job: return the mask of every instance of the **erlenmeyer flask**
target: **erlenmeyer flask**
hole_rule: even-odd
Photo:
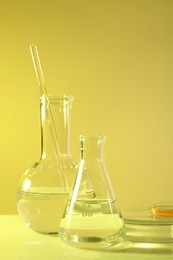
[[[69,127],[69,112],[71,105],[71,97],[65,96],[42,95],[40,98],[41,133],[41,155],[40,160],[27,169],[20,181],[17,192],[17,205],[18,211],[28,226],[35,231],[43,233],[59,233],[59,225],[69,193],[69,188],[72,184],[75,178],[76,165],[73,162],[70,152]]]
[[[63,240],[73,246],[81,248],[94,248],[105,247],[121,241],[124,231],[124,222],[121,215],[111,184],[104,162],[103,151],[105,141],[105,137],[101,136],[92,136],[80,136],[81,146],[81,160],[79,166],[78,172],[74,186],[70,193],[63,217],[60,224],[60,235]]]

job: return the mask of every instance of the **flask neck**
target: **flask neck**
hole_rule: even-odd
[[[71,157],[70,150],[70,114],[72,99],[72,97],[68,96],[57,96],[47,95],[49,96],[42,95],[40,99],[40,106],[41,128],[41,155],[42,159],[46,157],[51,157],[55,152],[60,154],[64,156]]]
[[[105,137],[103,136],[99,136],[95,135],[93,136],[82,136],[80,137],[81,145],[81,159],[88,162],[88,163],[93,161],[98,160],[103,161],[104,153],[104,149]]]
[[[79,167],[78,176],[76,176],[80,179],[81,177],[81,184],[80,189],[84,191],[85,194],[87,194],[87,190],[94,191],[95,195],[99,198],[104,198],[108,196],[114,200],[115,200],[115,197],[111,182],[106,168],[104,157],[104,146],[106,138],[104,136],[92,135],[90,136],[80,136],[81,146],[81,159]]]

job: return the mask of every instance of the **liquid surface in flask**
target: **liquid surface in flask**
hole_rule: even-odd
[[[65,192],[60,189],[54,188],[36,188],[36,187],[27,192],[21,191],[17,193],[17,198],[18,200],[17,207],[20,214],[23,218],[26,224],[33,230],[42,233],[59,233],[59,224],[62,217],[62,208],[64,208],[68,197],[69,192]]]

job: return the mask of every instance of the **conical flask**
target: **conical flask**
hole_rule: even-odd
[[[84,136],[80,136],[81,148],[81,158],[77,175],[74,186],[70,194],[60,225],[60,237],[66,242],[73,246],[81,248],[99,248],[108,246],[121,241],[124,231],[124,222],[121,215],[111,184],[105,165],[103,149],[104,149],[105,137],[101,136]]]
[[[69,188],[72,184],[75,178],[76,165],[73,163],[70,151],[70,135],[69,131],[70,125],[70,119],[71,97],[65,96],[42,95],[40,98],[41,133],[41,153],[40,160],[26,170],[19,183],[17,193],[17,205],[18,211],[28,226],[35,231],[43,233],[59,233],[59,225],[69,193]]]

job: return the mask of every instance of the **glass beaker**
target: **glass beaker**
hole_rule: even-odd
[[[40,160],[27,169],[19,182],[17,193],[17,205],[18,211],[28,226],[35,231],[43,233],[59,233],[59,225],[69,193],[69,188],[72,184],[75,178],[76,165],[73,161],[70,152],[70,120],[71,96],[64,96],[42,95],[40,98],[41,136],[41,155]]]
[[[113,191],[104,160],[104,156],[103,148],[104,150],[105,137],[96,135],[88,136],[84,136],[80,136],[81,148],[81,158],[75,183],[68,200],[60,225],[60,237],[66,242],[73,246],[81,248],[99,248],[108,246],[120,242],[124,232],[124,223]]]

